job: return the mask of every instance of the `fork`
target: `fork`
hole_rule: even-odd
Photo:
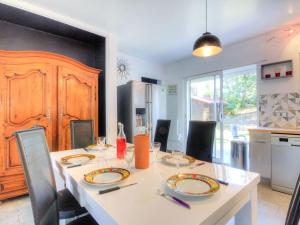
[[[190,165],[190,169],[193,169],[199,166],[201,166],[205,164],[205,162],[200,162],[195,164],[191,166]]]
[[[157,192],[159,195],[175,203],[188,209],[191,209],[190,205],[184,201],[174,196],[167,194],[161,190],[159,189],[158,188]]]

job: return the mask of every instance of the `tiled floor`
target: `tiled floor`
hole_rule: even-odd
[[[264,185],[259,185],[258,192],[258,221],[257,225],[283,225],[284,223],[288,208],[291,197],[290,195],[285,194],[273,191],[268,186]],[[26,197],[22,197],[7,201],[4,201],[0,206],[0,225],[34,225],[31,211],[31,207],[30,203],[29,198],[25,196]]]

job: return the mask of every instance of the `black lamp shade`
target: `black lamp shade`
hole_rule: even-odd
[[[197,57],[205,57],[212,56],[218,54],[222,51],[222,48],[221,43],[218,37],[208,32],[207,32],[197,39],[194,45],[192,54]]]

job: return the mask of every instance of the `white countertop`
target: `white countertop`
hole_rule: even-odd
[[[291,134],[300,134],[300,129],[281,128],[276,128],[262,127],[259,127],[255,128],[249,128],[248,130],[251,132],[263,132],[274,133]]]

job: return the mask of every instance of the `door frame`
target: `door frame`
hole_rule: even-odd
[[[213,77],[214,81],[214,100],[218,99],[217,98],[217,94],[216,89],[217,85],[216,78],[219,77],[220,81],[220,94],[219,92],[220,98],[219,96],[220,103],[218,108],[216,101],[214,103],[215,113],[214,117],[215,117],[217,123],[219,123],[220,127],[220,158],[216,158],[215,152],[213,152],[213,161],[218,163],[222,163],[223,162],[224,152],[223,141],[222,141],[224,137],[223,136],[223,70],[217,70],[215,71],[209,72],[201,74],[194,75],[189,77],[185,79],[186,95],[186,109],[185,120],[187,137],[189,128],[188,126],[189,122],[191,119],[191,100],[190,102],[191,96],[191,81],[195,79],[209,77]]]

